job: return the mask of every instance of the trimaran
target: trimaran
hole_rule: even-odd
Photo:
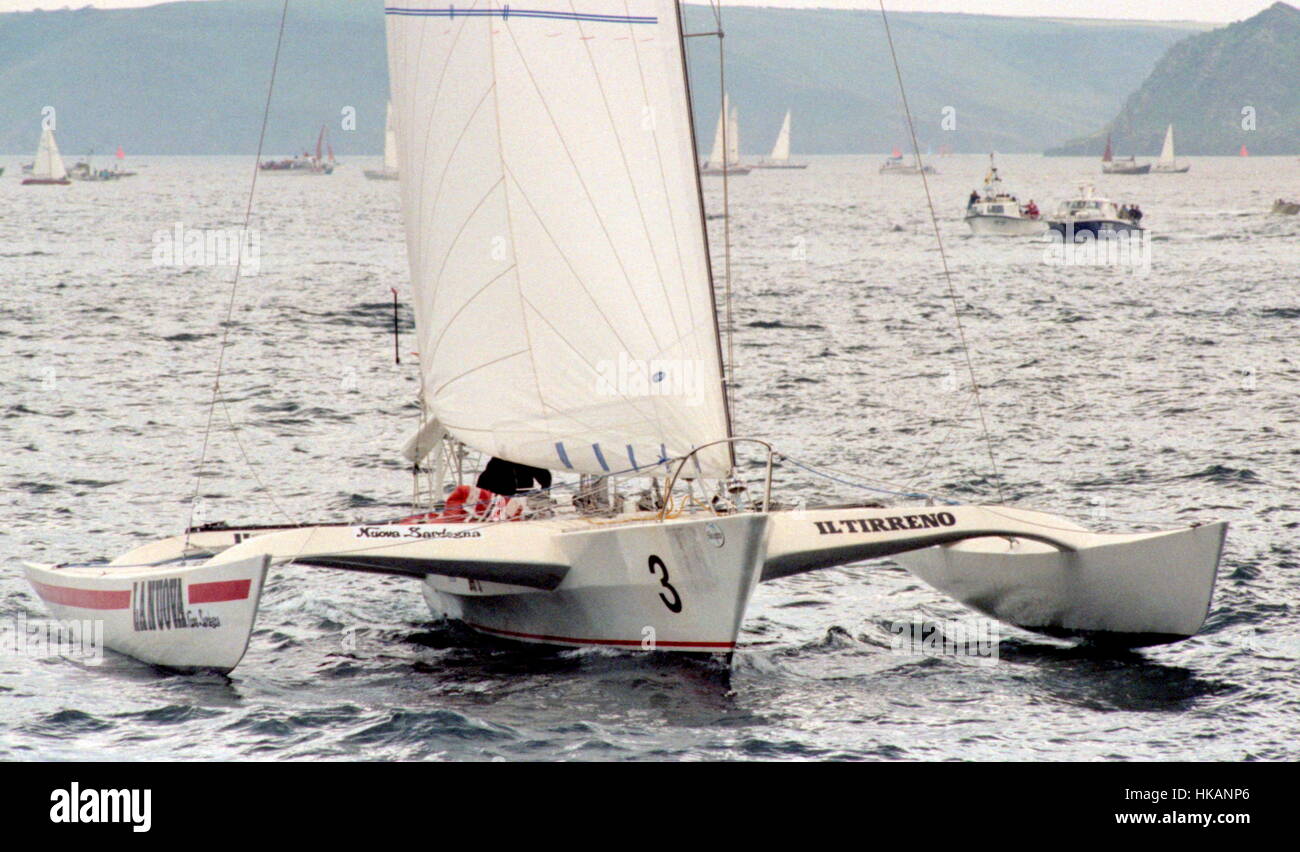
[[[197,527],[96,565],[27,566],[29,580],[56,618],[102,621],[105,646],[165,668],[230,671],[246,651],[267,572],[296,565],[414,577],[432,609],[488,634],[528,642],[727,654],[736,648],[746,606],[758,582],[866,559],[891,557],[935,587],[978,611],[1022,628],[1136,646],[1183,639],[1198,632],[1206,617],[1227,524],[1217,522],[1164,532],[1106,535],[1045,513],[1000,505],[844,505],[781,509],[770,499],[772,465],[781,461],[769,444],[732,433],[690,107],[680,4],[656,0],[533,0],[524,10],[481,0],[466,6],[404,5],[386,9],[391,89],[402,174],[400,187],[415,305],[424,423],[406,448],[429,492],[421,514],[368,525]],[[444,498],[461,444],[496,457],[584,477],[583,499],[489,499],[463,486]],[[737,481],[736,446],[756,448],[766,480],[751,499]],[[644,485],[639,508],[619,508],[609,485]]]

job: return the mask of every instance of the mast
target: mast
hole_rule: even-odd
[[[707,269],[718,365],[721,378],[723,406],[725,417],[727,438],[735,437],[730,395],[730,381],[723,355],[720,324],[718,315],[716,292],[701,179],[697,168],[694,176],[698,205],[698,221],[703,235],[705,250],[704,254]],[[697,150],[696,133],[685,40],[685,20],[680,0],[675,0],[674,4],[677,17],[684,85],[685,89],[688,124],[691,134],[691,151]],[[735,455],[734,444],[728,442],[728,450],[733,472],[735,468]],[[723,174],[724,188],[727,178],[726,150],[724,142],[723,161]],[[724,104],[720,121],[725,125],[727,118]],[[720,41],[724,37],[720,28],[717,34]]]

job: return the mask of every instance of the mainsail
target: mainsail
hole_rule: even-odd
[[[771,153],[770,160],[775,161],[788,161],[790,154],[790,140],[791,112],[787,111],[780,131]]]
[[[740,160],[738,108],[733,106],[730,110],[729,115],[727,146],[727,165],[738,165]]]
[[[713,144],[706,166],[712,168],[721,168],[726,162],[724,155],[724,120],[730,113],[729,97],[724,93],[722,110],[719,114],[716,126]],[[726,134],[730,134],[731,130],[727,129]]]
[[[396,136],[394,126],[393,111],[391,102],[387,105],[386,118],[384,154],[384,170],[391,172],[398,172],[398,162]]]
[[[387,8],[387,37],[402,194],[426,415],[474,449],[523,464],[593,474],[648,468],[729,434],[677,4],[668,0],[535,0],[525,9],[481,0],[464,7],[415,4]],[[699,474],[722,477],[730,468],[730,453],[721,444],[698,453]]]
[[[68,175],[61,157],[52,130],[48,127],[44,127],[32,170],[32,178],[57,181],[64,179]]]
[[[1175,163],[1175,158],[1172,123],[1167,129],[1162,149],[1157,161],[1158,165],[1172,167]]]

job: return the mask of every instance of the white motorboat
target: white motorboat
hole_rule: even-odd
[[[387,105],[386,116],[384,155],[383,168],[378,170],[364,169],[364,177],[373,180],[399,180],[398,156],[396,142],[396,132],[394,127],[392,106],[391,102]]]
[[[982,192],[972,193],[964,219],[975,235],[996,235],[1021,236],[1041,234],[1048,226],[1032,200],[1026,205],[1021,205],[1015,195],[1005,189],[991,154],[990,163]]]
[[[415,464],[418,504],[412,515],[377,522],[284,527],[207,525],[140,547],[102,565],[28,565],[26,574],[54,617],[104,623],[104,646],[167,668],[231,670],[247,648],[266,574],[318,568],[397,575],[416,581],[431,609],[493,636],[533,643],[730,654],[737,647],[747,605],[758,582],[865,559],[894,557],[925,581],[981,612],[1026,629],[1134,646],[1187,638],[1202,628],[1210,601],[1227,524],[1214,522],[1163,532],[1101,535],[1049,514],[1001,505],[872,505],[781,508],[771,498],[772,469],[783,460],[768,442],[736,437],[732,425],[688,96],[680,5],[670,0],[587,0],[578,12],[567,2],[536,0],[529,16],[492,4],[474,16],[433,9],[388,8],[387,37],[419,355],[421,423],[403,453]],[[543,494],[491,494],[461,480],[463,447],[563,477]],[[456,86],[440,86],[429,68],[446,68]],[[510,235],[506,252],[482,250],[501,234]]]
[[[790,154],[791,111],[787,110],[783,123],[771,153],[767,158],[753,164],[752,168],[765,169],[806,169],[809,164],[790,161]]]
[[[917,175],[922,174],[937,174],[937,170],[928,164],[922,165],[918,157],[911,163],[905,162],[901,153],[896,147],[891,155],[879,168],[879,174]]]
[[[1142,216],[1140,209],[1135,205],[1118,205],[1109,199],[1097,196],[1092,183],[1080,182],[1077,197],[1061,202],[1052,218],[1048,222],[1048,227],[1068,241],[1079,239],[1086,232],[1096,238],[1118,233],[1139,232],[1145,230],[1140,224]]]

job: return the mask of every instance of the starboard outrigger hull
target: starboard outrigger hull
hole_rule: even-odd
[[[144,554],[160,558],[154,565],[126,564],[57,568],[30,566],[27,575],[57,618],[104,618],[106,647],[151,663],[173,668],[231,670],[248,644],[267,564],[296,565],[417,577],[431,610],[492,636],[524,642],[644,650],[729,653],[736,648],[746,608],[757,582],[883,556],[893,557],[916,576],[979,612],[1025,629],[1131,647],[1183,639],[1200,631],[1208,611],[1227,524],[1216,523],[1167,532],[1120,535],[1095,534],[1057,516],[1000,506],[850,507],[695,516],[662,520],[652,516],[556,519],[484,524],[389,524],[210,530],[202,546],[215,556],[183,559],[197,547],[180,536],[137,549],[118,561],[135,563]],[[82,590],[77,601],[48,592],[54,585]],[[84,606],[108,594],[113,609]],[[215,614],[220,626],[188,623]],[[227,597],[215,601],[212,589],[223,589]],[[196,603],[208,603],[209,609],[191,613]]]

